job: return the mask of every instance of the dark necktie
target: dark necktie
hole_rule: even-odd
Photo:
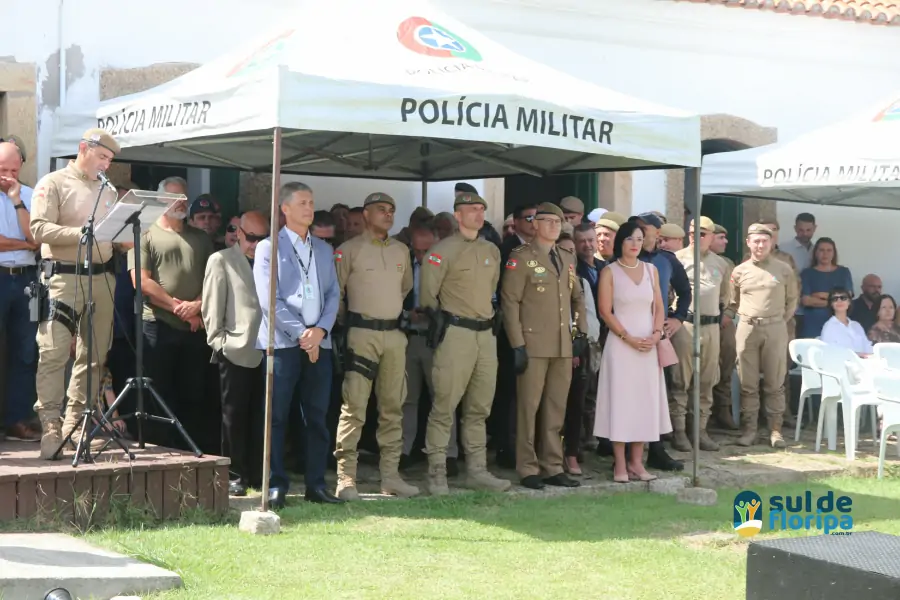
[[[560,274],[560,267],[556,253],[552,250],[550,252],[550,258],[553,265],[556,270],[558,275]]]

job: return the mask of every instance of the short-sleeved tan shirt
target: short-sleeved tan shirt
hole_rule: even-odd
[[[413,275],[409,250],[403,243],[393,238],[379,239],[367,231],[343,243],[334,253],[335,263],[341,297],[341,311],[347,310],[370,319],[388,320],[398,318],[402,312],[404,299],[413,288]]]

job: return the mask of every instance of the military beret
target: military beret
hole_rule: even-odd
[[[610,211],[603,214],[602,218],[613,222],[620,226],[628,220],[625,216],[616,212]]]
[[[434,213],[426,207],[420,206],[415,208],[411,216],[412,219],[421,222],[430,220],[434,218]]]
[[[560,201],[560,207],[563,212],[570,213],[583,214],[585,209],[584,204],[581,200],[573,196],[567,196]]]
[[[456,197],[453,204],[454,209],[461,205],[470,205],[479,204],[486,208],[487,208],[487,204],[485,200],[477,194],[471,193],[463,193]]]
[[[664,223],[660,229],[659,237],[668,238],[684,238],[686,234],[683,229],[679,226],[673,223]]]
[[[770,237],[774,236],[772,230],[768,227],[758,223],[756,223],[751,225],[748,229],[747,235],[762,234]]]
[[[605,217],[600,219],[595,223],[595,227],[604,227],[613,231],[618,232],[620,224],[612,220],[607,219]]]
[[[536,215],[546,214],[553,215],[558,217],[562,220],[564,217],[563,212],[560,207],[553,203],[548,202],[544,202],[539,205],[536,212]]]
[[[86,131],[82,137],[83,141],[98,145],[116,154],[120,153],[121,147],[114,137],[101,128],[94,128]]]
[[[711,218],[704,216],[700,216],[699,223],[700,229],[705,231],[712,232],[716,232],[717,225],[713,222]],[[694,225],[694,220],[691,223],[692,228]]]
[[[365,199],[363,205],[365,207],[377,203],[384,203],[388,204],[393,207],[396,207],[396,203],[392,197],[384,193],[376,192],[368,195]]]
[[[715,224],[714,231],[715,234],[728,234],[728,230],[723,226],[719,224]]]

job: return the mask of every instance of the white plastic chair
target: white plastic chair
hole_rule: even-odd
[[[807,354],[810,368],[822,377],[822,397],[818,420],[815,451],[820,449],[824,421],[827,414],[836,418],[837,403],[841,403],[844,425],[845,452],[847,460],[854,460],[859,423],[857,419],[858,409],[863,406],[877,406],[882,403],[877,397],[872,378],[867,372],[862,360],[852,350],[828,344],[810,347]],[[873,436],[877,438],[877,421],[873,411],[871,419]]]
[[[878,479],[883,478],[884,465],[886,450],[886,446],[889,434],[893,432],[900,433],[900,374],[889,371],[884,371],[873,376],[874,384],[878,398],[883,401],[880,407],[882,416],[882,432],[879,446]],[[900,443],[897,443],[897,454],[900,458]]]
[[[794,442],[799,441],[805,402],[814,395],[822,393],[822,381],[821,376],[810,368],[806,355],[811,347],[825,345],[820,339],[795,339],[789,343],[789,353],[792,359],[799,367],[801,378],[801,385]],[[809,424],[815,420],[813,402],[808,402]]]
[[[900,343],[876,343],[873,348],[874,357],[884,363],[890,369],[900,370]]]

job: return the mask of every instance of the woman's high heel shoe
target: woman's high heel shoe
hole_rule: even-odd
[[[633,478],[638,481],[645,482],[652,481],[658,479],[658,477],[649,473],[645,473],[644,475],[640,475],[630,469],[628,472],[628,476]]]

